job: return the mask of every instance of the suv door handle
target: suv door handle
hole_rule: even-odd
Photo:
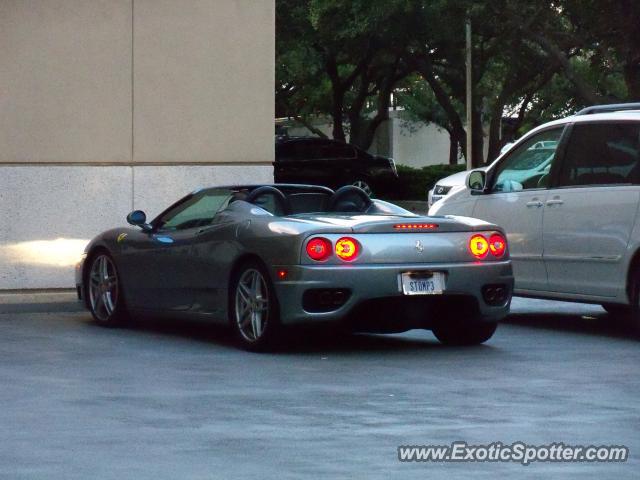
[[[527,202],[526,205],[528,207],[535,207],[539,208],[543,206],[543,202],[542,202],[538,200],[534,200],[534,201]]]
[[[551,205],[560,205],[564,203],[563,200],[558,197],[551,199],[546,202],[546,205],[550,206]]]

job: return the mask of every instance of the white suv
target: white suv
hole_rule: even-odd
[[[589,302],[602,304],[609,312],[630,313],[640,326],[640,103],[590,107],[571,117],[545,124],[531,131],[485,170],[473,170],[467,177],[467,188],[446,197],[431,208],[430,215],[462,215],[480,218],[502,226],[507,231],[516,284],[515,295]]]

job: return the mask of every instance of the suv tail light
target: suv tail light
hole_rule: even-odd
[[[359,242],[355,239],[350,237],[342,237],[336,242],[335,247],[335,252],[338,257],[342,260],[347,261],[351,261],[355,260],[358,256],[361,250]]]
[[[320,237],[316,237],[309,240],[306,246],[306,250],[307,254],[312,260],[319,261],[323,261],[327,259],[331,256],[332,250],[332,244],[328,239]]]
[[[493,234],[489,239],[489,249],[494,257],[499,258],[503,256],[506,250],[506,244],[507,246],[506,239],[500,234]]]

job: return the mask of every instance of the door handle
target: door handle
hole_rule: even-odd
[[[564,203],[562,199],[558,198],[553,198],[555,199],[551,199],[546,202],[546,205],[550,206],[555,205],[561,205]]]
[[[534,201],[527,202],[526,205],[528,207],[535,207],[539,208],[543,206],[543,204],[542,202],[538,200],[534,200]]]

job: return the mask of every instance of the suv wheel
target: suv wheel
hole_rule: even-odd
[[[627,318],[631,313],[632,307],[628,305],[606,303],[601,306],[611,315],[616,317],[620,317]]]
[[[363,179],[357,179],[351,184],[363,190],[369,197],[373,197],[373,191],[369,184]]]

